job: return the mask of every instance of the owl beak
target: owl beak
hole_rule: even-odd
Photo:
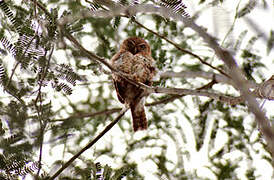
[[[135,46],[134,49],[134,54],[137,54],[138,50],[137,46]]]

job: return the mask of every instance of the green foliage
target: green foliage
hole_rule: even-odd
[[[248,1],[244,7],[238,12],[238,16],[239,18],[244,16],[251,12],[254,8],[255,9],[257,3],[256,0],[250,0],[252,1]]]
[[[221,179],[233,179],[237,178],[235,176],[235,170],[237,167],[237,165],[233,165],[228,162],[224,163],[226,164],[221,163],[217,163],[215,164],[218,169],[219,167],[220,173],[218,174],[218,178]]]
[[[182,0],[162,0],[160,1],[160,5],[161,5],[168,8],[172,9],[175,13],[178,13],[186,17],[190,17],[190,15],[184,10],[187,8],[183,2]]]
[[[19,19],[15,18],[7,3],[4,1],[0,1],[0,7],[2,10],[12,23],[13,27],[18,31],[16,32],[20,32],[21,31],[20,24],[17,20]]]
[[[4,37],[3,36],[1,37],[0,35],[1,39],[0,40],[5,49],[9,51],[14,57],[16,54],[16,50],[14,45],[8,40]]]
[[[274,45],[274,32],[272,29],[270,32],[270,36],[267,43],[267,53],[269,54],[272,49]]]
[[[240,48],[244,38],[246,37],[248,31],[246,30],[245,30],[241,32],[238,37],[233,49],[235,52],[238,52]]]
[[[4,67],[1,63],[0,66],[0,85],[4,85],[6,82],[6,76]]]
[[[29,142],[25,142],[27,137],[21,134],[15,134],[7,138],[1,138],[0,141],[0,148],[3,152],[0,156],[0,176],[5,178],[8,179],[16,179],[21,176],[25,176],[30,173],[32,173],[38,169],[38,163],[36,162],[31,162],[30,159],[31,155],[30,150],[31,150],[31,146]],[[4,129],[2,129],[2,134],[4,134]],[[2,120],[1,123],[2,125]]]
[[[161,37],[165,37],[175,43],[181,48],[192,52],[211,65],[218,67],[224,67],[220,60],[216,59],[207,45],[201,41],[200,37],[178,22],[153,14],[138,14],[130,18],[122,16],[108,18],[90,17],[81,17],[83,10],[97,11],[110,9],[106,6],[92,1],[52,1],[37,2],[36,6],[32,1],[26,2],[0,1],[1,16],[0,37],[1,44],[0,51],[0,137],[0,178],[23,178],[27,175],[40,179],[46,179],[61,166],[101,132],[116,116],[119,106],[111,81],[111,77],[104,66],[90,59],[69,40],[64,36],[69,33],[87,50],[108,61],[119,48],[120,43],[125,37],[136,36],[144,38],[150,45],[154,59],[160,72],[170,71],[183,72],[191,75],[198,72],[219,73],[208,67],[186,52],[179,50]],[[259,167],[254,166],[254,153],[267,162],[271,162],[267,149],[253,120],[244,104],[232,106],[207,98],[184,96],[173,96],[165,94],[150,94],[148,102],[159,104],[146,107],[149,129],[141,133],[132,133],[130,113],[123,116],[119,123],[91,148],[70,165],[57,179],[98,179],[103,178],[107,180],[126,179],[143,179],[148,173],[158,179],[201,179],[198,168],[205,168],[218,179],[235,179],[239,178],[236,172],[239,168],[243,170],[247,179],[255,179],[256,172]],[[251,35],[250,29],[242,29],[235,40],[229,39],[228,48],[233,51],[239,65],[245,73],[247,78],[254,81],[263,79],[265,67],[263,54],[257,43],[260,38],[259,34]],[[162,78],[154,83],[154,86],[196,89],[208,83],[202,76],[192,78]],[[147,3],[151,3],[171,9],[178,14],[190,18],[183,0],[169,0],[155,1],[149,0],[141,1],[119,0],[120,6]],[[209,93],[213,92],[229,96],[238,96],[230,85],[217,83],[213,88],[204,90]],[[237,13],[236,19],[241,18],[257,8],[255,1],[249,1]],[[198,7],[202,13],[208,6],[218,8],[224,1],[220,0],[206,1],[200,0]],[[62,30],[58,27],[59,19],[69,17],[78,17],[75,21],[65,24]],[[273,29],[265,47],[269,55],[273,47]],[[234,151],[240,152],[238,159],[234,161],[227,158]],[[192,163],[201,153],[204,158],[192,167]],[[157,33],[149,32],[137,24],[137,21]],[[234,23],[227,35],[232,35],[238,23]],[[252,162],[248,171],[241,165],[247,162]],[[54,157],[51,164],[45,164],[48,157]],[[101,167],[99,159],[107,163]],[[45,149],[50,149],[48,153]]]
[[[243,49],[241,56],[245,61],[244,61],[243,65],[243,69],[246,74],[247,78],[252,80],[253,79],[252,74],[254,71],[255,70],[261,67],[265,67],[263,63],[260,62],[261,58],[259,55],[254,54],[256,53],[252,53],[255,52],[253,47],[257,39],[256,37],[252,37],[248,42],[248,43],[245,49]]]

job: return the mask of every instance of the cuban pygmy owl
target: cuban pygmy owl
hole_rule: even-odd
[[[124,40],[119,50],[111,59],[111,65],[116,69],[122,72],[127,74],[130,78],[136,82],[142,83],[151,86],[153,77],[156,75],[155,60],[151,56],[151,52],[149,44],[141,38],[137,37],[131,37],[125,40]],[[129,107],[130,107],[133,121],[133,131],[143,130],[147,129],[147,121],[144,107],[145,97],[141,98],[141,100],[139,96],[143,93],[143,89],[132,84],[123,78],[114,74],[113,73],[112,77],[119,101]]]

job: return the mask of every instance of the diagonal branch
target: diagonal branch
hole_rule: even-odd
[[[271,152],[273,165],[274,165],[274,143],[273,141],[274,137],[274,133],[270,126],[269,121],[265,115],[265,113],[261,110],[257,101],[250,91],[246,84],[248,84],[246,79],[241,71],[238,67],[236,61],[231,54],[226,50],[220,47],[218,43],[216,42],[214,38],[207,33],[200,27],[193,22],[189,22],[188,26],[190,27],[198,33],[210,47],[214,50],[216,54],[227,66],[230,73],[230,75],[235,84],[234,87],[240,90],[241,94],[247,103],[249,109],[255,116],[259,127],[266,141],[270,152]]]
[[[146,13],[159,14],[166,18],[171,18],[176,21],[180,21],[184,23],[185,26],[189,27],[195,31],[198,35],[202,37],[205,42],[214,50],[216,55],[226,64],[229,70],[229,75],[235,83],[234,88],[239,89],[241,94],[246,101],[250,111],[254,114],[259,127],[262,133],[266,140],[270,151],[272,155],[273,164],[274,166],[274,143],[273,141],[274,137],[274,133],[269,125],[269,121],[265,115],[261,110],[257,102],[246,85],[247,81],[244,76],[240,70],[237,66],[236,62],[232,55],[226,50],[220,47],[220,45],[216,42],[215,38],[210,35],[202,28],[196,24],[189,18],[183,17],[182,15],[175,13],[171,10],[167,8],[161,7],[156,6],[152,4],[138,4],[140,5],[130,6],[116,7],[110,10],[112,11],[100,10],[91,12],[89,11],[80,11],[80,13],[65,17],[60,19],[59,25],[63,25],[67,23],[72,22],[79,19],[89,17],[102,17],[107,18],[124,15],[129,16],[133,16],[139,13]],[[156,92],[162,89],[158,88]],[[173,90],[176,91],[176,89]]]
[[[57,176],[59,176],[62,171],[64,170],[76,159],[84,152],[88,149],[90,148],[100,139],[116,124],[118,123],[121,118],[129,108],[125,108],[123,109],[122,109],[117,117],[98,135],[83,148],[68,161],[52,176],[48,179],[50,180],[54,180]]]
[[[104,59],[98,56],[87,50],[71,35],[67,33],[65,34],[64,34],[72,43],[90,59],[101,63],[105,65],[114,73],[124,78],[129,82],[136,86],[147,90],[148,93],[161,93],[177,95],[189,95],[206,96],[213,99],[231,104],[235,104],[235,98],[230,96],[222,95],[216,93],[212,93],[202,90],[193,90],[178,88],[170,88],[156,87],[152,87],[145,85],[146,84],[136,82],[128,78],[127,74],[125,74],[115,69]]]
[[[126,105],[120,112],[118,116],[107,126],[105,128],[102,132],[91,141],[83,148],[68,161],[51,177],[50,176],[49,180],[53,180],[58,176],[59,176],[62,171],[64,170],[76,159],[84,152],[91,147],[101,138],[116,124],[117,124],[122,117],[130,107]],[[135,97],[135,102],[139,102],[143,97],[147,95],[146,91],[143,92]]]
[[[149,90],[148,91],[148,93],[161,93],[177,95],[188,95],[205,96],[213,99],[216,100],[227,103],[231,105],[234,105],[238,103],[243,102],[243,97],[234,97],[216,93],[208,92],[204,90],[193,90],[178,88],[171,88],[155,87],[151,87],[141,83],[136,82],[130,79],[130,77],[126,74],[121,72],[116,69],[115,69],[104,59],[94,54],[83,47],[71,34],[67,33],[63,33],[65,37],[67,37],[74,45],[76,47],[87,56],[90,60],[101,63],[107,66],[112,72],[113,73],[115,73],[120,76],[127,80],[129,82],[138,87]],[[229,81],[230,79],[225,76],[223,77],[226,77],[228,82],[235,87],[235,86],[234,82]],[[219,76],[212,74],[215,79],[217,82]],[[248,82],[245,84],[250,84],[247,86],[251,87],[255,86]],[[163,73],[163,77],[168,75],[168,73]],[[175,75],[175,72],[171,74]],[[60,27],[61,29],[62,31],[62,27]]]
[[[163,39],[174,46],[176,48],[182,52],[186,54],[188,54],[198,59],[201,63],[206,65],[212,68],[213,69],[218,71],[225,76],[229,78],[230,78],[228,74],[226,73],[221,69],[215,67],[208,63],[199,56],[195,54],[190,51],[184,49],[179,46],[179,45],[167,38],[165,36],[158,33],[148,28],[139,22],[137,21],[133,18],[132,17],[132,21],[139,25],[141,27],[145,29],[153,34],[154,34],[159,37]]]
[[[60,25],[60,29],[64,36],[70,40],[74,45],[75,46],[86,55],[89,59],[98,63],[98,62],[103,64],[109,68],[112,72],[113,73],[117,74],[117,75],[122,77],[130,83],[138,87],[142,87],[145,88],[149,87],[149,86],[136,82],[133,80],[131,78],[128,74],[122,72],[117,69],[113,68],[106,60],[87,50],[70,34],[63,31],[65,31],[63,27],[61,26]]]

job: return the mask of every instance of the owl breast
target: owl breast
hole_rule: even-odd
[[[152,79],[150,67],[152,67],[152,62],[151,62],[145,57],[141,55],[137,54],[137,56],[136,54],[132,60],[134,62],[132,63],[131,70],[133,77],[133,79],[137,82],[145,83],[145,82],[153,80]]]

